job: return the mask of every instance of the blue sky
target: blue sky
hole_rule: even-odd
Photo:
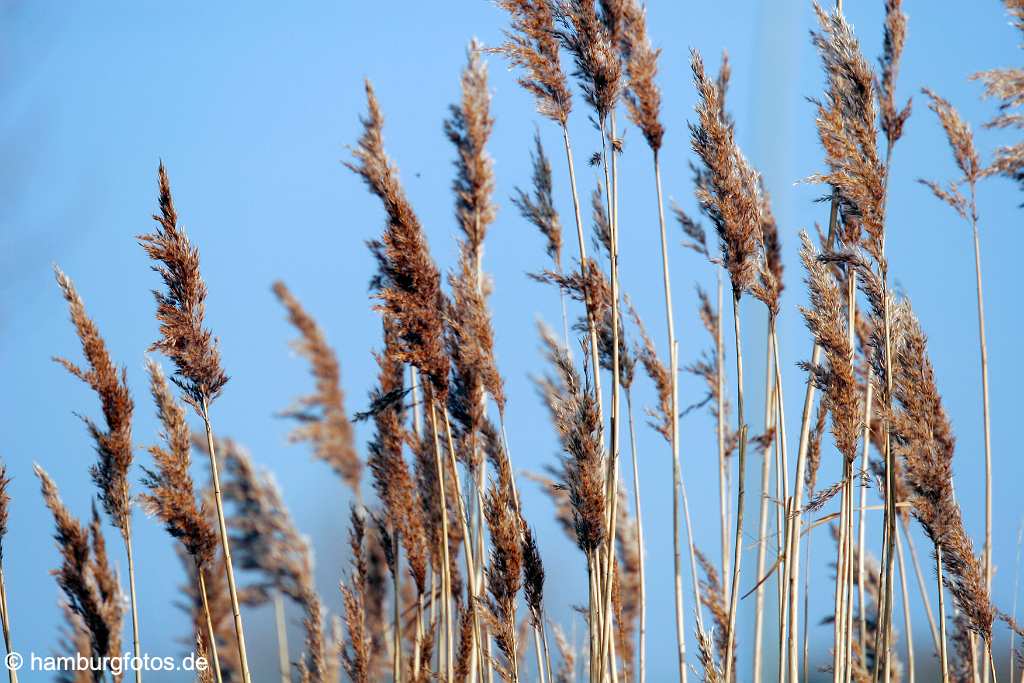
[[[30,464],[37,460],[53,474],[72,510],[85,516],[93,491],[86,472],[95,455],[76,413],[99,414],[94,396],[49,359],[80,354],[50,267],[56,262],[74,279],[118,363],[126,365],[137,405],[138,462],[157,433],[143,372],[144,351],[157,335],[150,289],[158,284],[133,236],[150,229],[158,159],[168,166],[182,223],[200,249],[209,290],[208,322],[218,336],[231,380],[213,413],[217,430],[248,445],[259,462],[274,471],[299,526],[315,540],[318,584],[331,610],[338,610],[347,493],[305,447],[286,444],[287,423],[273,416],[311,386],[305,365],[286,346],[292,336],[269,285],[281,277],[319,320],[339,354],[350,410],[362,409],[375,377],[370,351],[379,345],[379,327],[366,293],[374,265],[363,244],[383,227],[379,205],[341,164],[359,133],[363,77],[374,81],[385,115],[385,139],[442,268],[452,267],[456,253],[451,183],[453,152],[441,129],[471,37],[497,45],[506,18],[488,2],[378,2],[217,4],[7,2],[0,5],[0,413],[4,418],[0,452],[14,476],[12,522],[4,553],[16,648],[46,653],[57,646],[58,589],[47,571],[59,562]],[[995,0],[971,4],[906,0],[909,32],[898,95],[915,97],[914,111],[895,153],[890,191],[888,248],[894,280],[914,301],[958,438],[956,489],[970,529],[978,539],[982,527],[982,438],[970,230],[915,179],[953,177],[954,166],[943,135],[918,90],[927,85],[951,100],[977,129],[993,110],[967,76],[980,69],[1020,64],[1019,38]],[[689,74],[688,49],[697,48],[716,69],[720,50],[729,50],[734,76],[729,98],[740,144],[765,176],[780,226],[788,269],[780,330],[791,435],[795,435],[803,377],[794,364],[808,356],[811,342],[795,307],[807,301],[796,256],[797,231],[828,219],[817,189],[798,182],[823,166],[809,98],[821,93],[823,78],[807,36],[814,20],[810,3],[729,0],[704,4],[650,1],[650,34],[663,53],[659,80],[663,93],[665,195],[693,212],[688,129],[696,97]],[[552,158],[563,224],[572,224],[559,132],[540,118],[499,57],[490,57],[499,217],[488,235],[484,266],[493,275],[497,357],[511,397],[507,424],[516,469],[537,470],[554,460],[557,443],[529,377],[542,371],[534,321],[559,322],[558,297],[525,275],[546,265],[543,241],[507,201],[515,186],[529,183],[529,145],[536,125]],[[1013,439],[1022,370],[1019,358],[1020,193],[1009,182],[986,181],[979,193],[989,341],[995,478],[996,602],[1006,610],[1013,604],[1015,541],[1022,510],[1016,488],[1024,473]],[[649,153],[638,131],[629,125],[621,168],[621,279],[660,347],[664,347],[656,209]],[[638,433],[648,550],[650,676],[656,681],[672,674],[670,456],[661,438],[643,426]],[[170,540],[156,522],[136,513],[142,648],[155,656],[178,653],[189,627],[174,603],[183,577]],[[551,617],[569,624],[572,605],[586,601],[583,556],[557,531],[544,495],[524,481],[522,496],[548,566]],[[712,422],[697,412],[682,421],[682,452],[698,546],[718,555],[717,484]],[[714,271],[693,253],[676,246],[671,252],[681,363],[692,361],[708,343],[696,317],[693,284],[714,287]],[[744,304],[749,393],[757,396],[764,372],[764,315],[759,304]],[[269,681],[274,668],[268,612],[247,613],[257,679]],[[596,184],[596,172],[582,163],[599,145],[578,97],[572,126],[583,194]],[[868,56],[880,53],[882,2],[846,4]],[[814,619],[829,612],[826,553],[817,551]],[[741,663],[752,638],[751,605],[741,606]],[[978,145],[986,157],[1006,135],[978,129]],[[634,396],[638,409],[654,402],[649,384],[641,380]],[[926,651],[926,625],[914,597],[918,648]],[[683,377],[682,404],[701,395],[698,381]],[[838,458],[830,448],[821,481],[838,477]],[[752,568],[754,539],[744,563]]]

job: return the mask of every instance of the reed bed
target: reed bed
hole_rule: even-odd
[[[992,452],[977,186],[999,174],[1024,184],[1022,143],[1000,147],[986,164],[955,106],[928,88],[923,91],[948,140],[959,174],[952,182],[921,181],[971,226],[975,257],[983,444],[957,444],[924,333],[907,295],[893,286],[907,254],[888,254],[886,205],[894,149],[912,112],[897,102],[898,74],[908,26],[899,0],[886,0],[882,54],[874,68],[841,8],[813,7],[819,25],[810,37],[821,59],[825,88],[811,97],[824,158],[808,182],[824,186],[819,237],[776,223],[764,179],[737,144],[737,122],[726,103],[732,68],[725,53],[715,75],[697,50],[690,52],[695,109],[687,130],[700,221],[673,206],[685,246],[703,256],[716,271],[716,290],[697,289],[697,316],[678,306],[672,266],[680,237],[666,223],[662,179],[664,137],[679,132],[661,117],[660,51],[639,0],[496,0],[508,22],[503,44],[488,48],[473,40],[443,132],[454,148],[455,267],[443,272],[385,143],[384,106],[367,80],[361,133],[344,164],[382,205],[384,229],[368,246],[376,265],[368,304],[381,316],[376,383],[357,413],[343,386],[342,362],[324,329],[282,281],[272,288],[297,336],[291,346],[309,367],[313,388],[280,412],[296,425],[289,436],[332,470],[349,494],[351,511],[336,522],[348,562],[334,569],[339,594],[318,593],[312,545],[288,513],[279,487],[238,442],[215,433],[211,408],[228,384],[217,339],[205,323],[206,288],[198,248],[180,226],[166,168],[158,165],[156,229],[137,238],[162,284],[154,295],[159,336],[149,349],[174,366],[168,378],[158,358],[146,358],[150,397],[161,428],[135,480],[134,399],[73,282],[54,269],[87,365],[56,359],[99,397],[103,421],[83,417],[98,458],[90,470],[99,503],[84,523],[62,501],[54,477],[35,465],[61,561],[54,573],[66,622],[61,649],[100,656],[120,654],[130,611],[132,649],[140,654],[138,604],[131,515],[136,504],[173,537],[187,576],[180,600],[193,626],[185,640],[212,663],[197,681],[506,681],[642,683],[650,677],[652,642],[670,640],[678,680],[808,682],[815,674],[839,682],[914,681],[934,654],[942,681],[1001,681],[993,645],[1002,628],[1014,642],[1021,628],[994,603],[992,484],[1001,454]],[[537,109],[562,135],[564,159],[545,150],[539,127],[529,151],[532,173],[510,202],[540,234],[549,262],[532,268],[530,278],[551,287],[561,309],[560,332],[538,325],[542,361],[531,374],[560,451],[541,474],[518,472],[506,419],[526,397],[509,396],[498,360],[484,245],[497,215],[495,164],[487,151],[494,126],[487,54],[508,62]],[[653,340],[620,272],[620,207],[653,199],[621,196],[619,163],[627,126],[637,127],[650,154],[660,252],[650,256],[662,279],[664,347]],[[568,606],[544,584],[569,558],[544,558],[520,484],[524,477],[540,483],[587,579],[579,640],[552,618]],[[798,432],[787,432],[781,317],[801,317],[813,339],[809,354],[796,356],[805,381]],[[954,490],[954,456],[984,454],[984,540],[972,540]],[[707,554],[696,547],[687,490],[686,466],[701,457],[715,462],[716,481],[688,483],[718,489],[718,509],[698,511],[721,539]],[[671,503],[672,541],[645,532],[639,459],[659,457]],[[2,544],[9,525],[19,524],[19,502],[8,497],[9,470],[0,464],[0,616],[6,650],[13,651],[19,616],[8,611],[4,564],[29,561]],[[647,576],[647,543],[672,547],[674,637],[647,628],[650,598],[670,593]],[[278,671],[250,671],[244,608],[272,603],[275,610]],[[1020,69],[999,69],[976,75],[1001,105],[989,128],[1020,129],[1024,76]],[[588,239],[568,124],[589,117],[598,185],[591,195],[592,236]],[[834,543],[831,605],[811,602],[812,539],[827,525]],[[664,454],[639,452],[633,393],[641,374],[655,389],[647,426],[664,439]],[[706,406],[715,422],[715,454],[701,453],[682,437],[684,416]],[[783,250],[797,248],[804,289],[797,311],[784,308]],[[932,648],[915,650],[908,566],[929,619]],[[99,509],[120,534],[127,562],[128,600],[107,549]],[[768,335],[753,337],[741,322],[745,295],[765,306]],[[808,631],[821,618],[830,624],[831,644],[826,652],[812,652]],[[707,333],[709,349],[681,366],[680,343]],[[557,206],[571,197],[577,245],[569,248]],[[302,643],[288,643],[285,604],[302,613]],[[764,386],[743,373],[751,353],[766,354]],[[704,392],[685,397],[680,380],[683,370],[697,377]],[[910,533],[915,519],[930,544],[923,558]],[[1024,4],[1005,0],[1016,27],[1024,31]],[[753,390],[764,395],[764,417],[750,417]],[[745,625],[739,604],[753,597],[754,621]],[[96,671],[91,680],[121,680],[113,671]],[[366,422],[371,437],[360,444],[356,422]],[[192,462],[193,449],[206,455],[208,467]],[[756,565],[744,561],[756,543]]]

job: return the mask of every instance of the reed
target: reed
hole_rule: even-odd
[[[14,651],[11,638],[10,615],[8,609],[6,590],[6,583],[3,570],[3,539],[7,535],[9,518],[10,496],[8,492],[10,481],[7,472],[7,467],[5,463],[0,462],[0,617],[2,624],[5,648],[8,655]],[[10,683],[17,683],[18,679],[17,672],[13,667],[7,667]]]

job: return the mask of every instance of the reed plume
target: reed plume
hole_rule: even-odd
[[[295,351],[309,362],[316,385],[314,393],[299,398],[294,406],[285,411],[283,415],[297,421],[300,425],[288,435],[291,442],[310,442],[315,457],[329,465],[358,496],[362,469],[362,463],[354,443],[354,432],[345,409],[345,398],[340,377],[340,365],[335,352],[329,345],[324,332],[282,281],[273,284],[273,291],[288,313],[289,322],[295,327],[300,336],[292,344]]]
[[[555,29],[555,9],[550,0],[496,0],[497,6],[507,12],[510,18],[510,29],[504,30],[505,42],[494,50],[504,56],[512,66],[526,73],[518,79],[520,85],[534,96],[538,113],[564,126],[571,111],[572,101],[566,77],[560,62],[559,42]]]
[[[557,27],[555,32],[564,47],[573,57],[576,69],[574,74],[579,80],[585,101],[595,110],[599,121],[603,121],[614,109],[622,91],[622,67],[614,40],[615,36],[609,29],[608,21],[615,25],[615,19],[606,11],[600,16],[593,0],[568,0],[553,5]]]
[[[221,366],[218,342],[204,325],[207,290],[199,268],[199,253],[179,226],[167,172],[161,161],[158,168],[158,200],[161,214],[152,216],[158,225],[155,232],[138,236],[138,241],[154,264],[151,268],[160,275],[166,291],[154,291],[161,337],[150,346],[150,350],[157,350],[172,360],[176,368],[172,381],[181,389],[183,400],[191,406],[204,421],[221,546],[231,602],[243,683],[251,683],[244,634],[219,481],[219,472],[209,406],[220,394],[228,379]]]
[[[87,313],[83,302],[70,278],[54,265],[55,276],[69,307],[70,317],[80,341],[89,369],[85,370],[65,358],[54,358],[70,373],[90,386],[100,400],[105,423],[105,430],[88,417],[82,418],[95,443],[98,462],[90,467],[90,474],[99,491],[99,498],[112,523],[120,531],[128,559],[134,654],[139,658],[138,616],[131,528],[131,499],[128,475],[133,459],[131,436],[131,426],[134,404],[127,386],[127,372],[123,367],[119,372],[112,360],[97,326]],[[136,681],[141,681],[141,670],[136,670]]]
[[[972,74],[972,79],[981,81],[984,86],[984,97],[999,100],[998,115],[984,125],[988,128],[1024,129],[1024,115],[1013,111],[1024,104],[1024,68],[999,68]],[[992,166],[992,171],[1015,181],[1024,189],[1024,141],[999,147],[996,151]],[[1024,4],[1019,0],[1003,0],[1007,11],[1015,28],[1024,33]]]
[[[352,553],[350,574],[348,584],[342,579],[340,586],[344,605],[345,623],[348,635],[347,643],[341,651],[342,666],[353,683],[369,683],[372,674],[371,637],[366,624],[366,602],[367,564],[364,547],[365,540],[365,524],[362,516],[353,505],[350,515],[349,546]]]
[[[326,679],[327,656],[324,650],[322,603],[314,585],[312,549],[307,538],[298,532],[283,502],[279,488],[269,473],[257,471],[248,454],[229,438],[217,444],[224,457],[226,479],[223,491],[225,501],[234,503],[235,511],[228,521],[233,533],[231,540],[238,555],[240,568],[262,574],[261,584],[264,591],[279,590],[302,608],[304,616],[305,644],[305,662],[312,683],[323,683]]]
[[[55,539],[61,555],[61,566],[54,572],[58,584],[67,600],[68,608],[80,621],[89,636],[90,649],[96,656],[117,657],[121,655],[120,637],[124,607],[119,582],[109,563],[95,505],[91,524],[87,527],[72,515],[61,499],[56,485],[48,474],[38,465],[34,465],[35,474],[39,478],[44,502],[53,516],[56,527]],[[93,673],[93,679],[98,683],[103,679],[105,668],[97,668]],[[112,675],[113,679],[118,682],[121,677]]]
[[[991,592],[993,567],[992,556],[992,456],[991,452],[988,363],[984,308],[976,187],[979,180],[992,171],[983,167],[975,145],[970,126],[964,121],[951,103],[926,88],[923,93],[930,99],[929,107],[938,117],[962,177],[948,183],[945,189],[935,181],[921,180],[938,198],[949,205],[971,226],[974,246],[980,365],[982,385],[982,403],[985,461],[985,537],[983,555],[986,588]],[[967,196],[960,190],[966,186]],[[988,671],[983,678],[988,681]]]
[[[535,131],[534,148],[530,154],[532,170],[532,193],[517,187],[511,200],[524,219],[533,225],[546,238],[546,253],[552,259],[556,272],[561,272],[562,229],[558,213],[555,207],[551,165],[542,145],[539,131]]]
[[[0,461],[0,620],[2,624],[5,649],[8,654],[13,652],[11,636],[10,615],[8,608],[6,583],[3,567],[4,552],[3,541],[7,534],[9,518],[10,497],[8,490],[10,483],[6,464]],[[18,679],[17,673],[13,668],[8,667],[10,683],[17,683]]]
[[[927,340],[909,305],[903,303],[896,312],[897,332],[894,336],[895,377],[893,395],[898,411],[894,418],[894,434],[904,450],[905,477],[910,488],[913,513],[941,555],[943,570],[942,579],[961,612],[965,614],[972,630],[990,644],[995,614],[986,585],[983,567],[974,554],[973,545],[964,528],[960,507],[955,500],[952,487],[952,462],[955,445],[955,438],[935,382],[934,371],[927,354]]]

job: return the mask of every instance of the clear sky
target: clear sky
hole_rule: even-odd
[[[308,448],[286,444],[289,425],[274,415],[311,386],[306,367],[286,346],[293,335],[269,289],[281,277],[319,320],[340,357],[350,410],[362,409],[375,377],[370,351],[380,345],[378,321],[366,294],[374,264],[363,244],[383,227],[379,205],[341,164],[359,131],[363,78],[373,79],[386,117],[385,140],[442,268],[452,266],[456,252],[451,184],[453,151],[441,130],[471,37],[495,46],[506,18],[488,2],[126,3],[8,2],[0,6],[0,447],[14,479],[11,529],[4,550],[15,646],[41,653],[56,649],[60,619],[57,585],[47,573],[59,563],[31,464],[35,460],[51,471],[74,513],[85,515],[94,492],[86,471],[95,456],[77,413],[99,415],[95,397],[49,358],[80,353],[50,267],[56,262],[74,278],[116,361],[126,366],[137,404],[138,463],[157,434],[143,369],[144,350],[157,336],[150,291],[158,282],[133,236],[152,227],[157,160],[168,166],[182,223],[200,249],[209,290],[208,323],[220,339],[230,380],[213,413],[217,430],[248,444],[258,462],[274,471],[299,526],[316,542],[318,584],[331,611],[338,611],[348,493],[324,465],[310,461]],[[915,180],[953,177],[954,166],[943,135],[918,90],[927,85],[950,99],[976,128],[994,111],[967,76],[981,69],[1020,64],[1019,35],[1009,26],[1000,3],[905,0],[910,30],[899,84],[899,97],[915,96],[914,113],[895,152],[889,204],[889,253],[894,280],[914,301],[958,438],[956,491],[975,539],[983,530],[983,460],[973,265],[969,229]],[[736,0],[700,4],[650,0],[650,34],[662,49],[665,193],[693,212],[688,129],[696,97],[689,72],[688,48],[698,48],[715,69],[722,49],[730,51],[734,77],[729,99],[741,145],[766,178],[781,231],[788,271],[780,330],[791,435],[796,435],[803,378],[795,364],[809,355],[810,341],[795,307],[807,301],[796,259],[797,231],[827,221],[826,208],[813,202],[822,189],[796,183],[823,167],[809,98],[821,93],[823,77],[807,36],[814,20],[810,3]],[[485,267],[493,276],[497,355],[511,398],[507,422],[515,468],[534,471],[554,461],[557,442],[529,376],[543,371],[534,325],[537,318],[558,324],[558,295],[525,277],[546,265],[543,241],[507,201],[515,186],[529,183],[529,144],[536,124],[552,159],[563,224],[572,225],[560,139],[497,57],[490,57],[499,216],[487,239]],[[1014,441],[1019,384],[1021,194],[1005,180],[985,182],[979,194],[991,370],[992,440],[995,464],[995,601],[1011,609],[1023,469]],[[621,278],[660,347],[664,348],[656,213],[650,155],[638,131],[628,126],[621,170]],[[638,432],[648,551],[650,677],[661,681],[673,675],[670,453],[661,438],[643,426]],[[135,514],[142,649],[154,655],[176,654],[186,648],[187,620],[175,605],[183,575],[169,539],[156,522]],[[525,508],[547,562],[550,616],[569,625],[572,605],[586,602],[584,559],[556,528],[545,496],[523,481]],[[718,556],[717,485],[712,421],[702,412],[682,422],[682,454],[698,546]],[[708,342],[696,318],[693,284],[714,287],[714,271],[694,254],[675,245],[671,253],[682,364],[696,358]],[[762,387],[765,327],[760,305],[745,304],[748,391],[756,397]],[[246,612],[256,679],[270,681],[275,670],[269,612]],[[883,2],[845,3],[868,56],[880,53]],[[583,162],[599,145],[578,98],[572,126],[583,193],[592,190],[597,174]],[[812,622],[830,613],[827,544],[821,534],[814,571]],[[741,606],[741,673],[752,641],[752,608]],[[978,129],[978,145],[986,156],[1006,135]],[[927,660],[927,628],[915,596],[916,639]],[[682,382],[682,404],[700,398],[701,385],[688,375]],[[829,447],[820,481],[835,481],[839,459]],[[648,382],[635,389],[638,410],[654,401]],[[125,569],[117,537],[109,526],[112,557]],[[822,627],[816,663],[822,663],[830,628]],[[745,563],[752,568],[756,538],[750,537]]]

